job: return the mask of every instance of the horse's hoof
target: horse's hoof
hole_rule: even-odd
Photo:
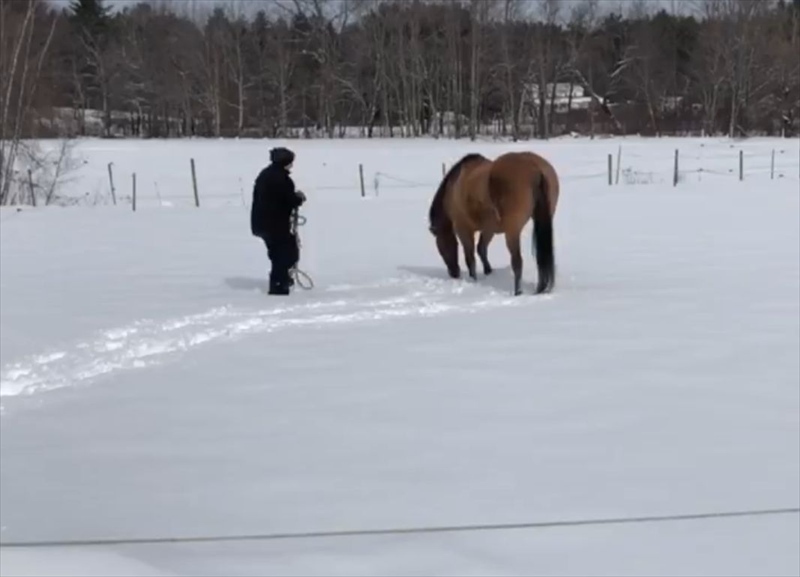
[[[484,274],[487,276],[491,274],[492,274],[493,270],[492,268],[488,267],[484,269]]]

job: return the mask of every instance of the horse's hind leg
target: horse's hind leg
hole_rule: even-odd
[[[522,272],[523,264],[520,243],[520,233],[515,234],[507,232],[505,236],[507,247],[511,257],[511,264],[514,276],[514,296],[522,294],[521,288]]]
[[[485,275],[491,274],[493,270],[488,259],[488,246],[495,234],[491,232],[482,232],[480,235],[477,247],[477,251],[482,263]]]
[[[474,232],[460,228],[455,230],[462,245],[465,259],[469,274],[469,275],[473,280],[477,280],[475,253],[475,241]]]

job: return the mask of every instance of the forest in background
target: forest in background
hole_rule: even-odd
[[[53,136],[214,137],[406,137],[423,136],[469,138],[486,135],[523,139],[569,134],[716,135],[741,136],[757,134],[796,136],[800,131],[800,0],[686,0],[678,12],[645,0],[624,3],[624,13],[605,11],[602,0],[265,0],[251,10],[253,3],[149,1],[114,10],[101,0],[76,0],[57,6],[42,0],[0,2],[0,132],[3,139]]]

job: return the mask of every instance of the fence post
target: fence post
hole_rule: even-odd
[[[136,178],[136,174],[135,171],[132,175],[132,209],[134,213],[136,210],[137,195]]]
[[[32,206],[37,207],[35,194],[35,189],[32,176],[32,170],[29,168],[27,171],[28,177],[28,181],[31,198]]]
[[[771,166],[770,170],[771,180],[774,179],[775,167],[775,149],[772,149],[771,156]]]
[[[359,174],[360,184],[361,196],[364,197],[366,196],[365,191],[364,175],[363,170],[363,164],[359,163]]]
[[[442,162],[442,177],[444,178],[446,175],[446,166],[445,162]]]
[[[113,203],[115,205],[117,204],[113,179],[112,166],[113,162],[108,162],[108,171],[110,186],[110,190]]]
[[[620,169],[621,161],[621,143],[618,148],[617,163],[615,179],[615,185],[619,184]]]
[[[196,207],[200,206],[196,175],[195,162],[194,158],[191,158],[190,161],[192,180],[195,203]]]
[[[673,186],[677,186],[679,177],[679,150],[675,148],[674,163]]]
[[[608,155],[608,184],[610,187],[613,183],[613,156],[610,152]]]
[[[744,169],[743,162],[743,150],[739,150],[739,180],[742,181],[743,179],[743,167]]]

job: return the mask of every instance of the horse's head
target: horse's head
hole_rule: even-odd
[[[458,262],[458,245],[457,238],[453,230],[452,226],[449,222],[436,225],[431,225],[429,229],[436,239],[436,244],[438,251],[446,266],[449,274],[453,278],[459,278],[460,272]]]
[[[435,237],[437,248],[446,266],[450,275],[455,278],[459,276],[457,255],[458,245],[452,222],[446,213],[442,200],[442,194],[438,194],[436,199],[432,205],[429,214],[429,224],[428,231]]]

